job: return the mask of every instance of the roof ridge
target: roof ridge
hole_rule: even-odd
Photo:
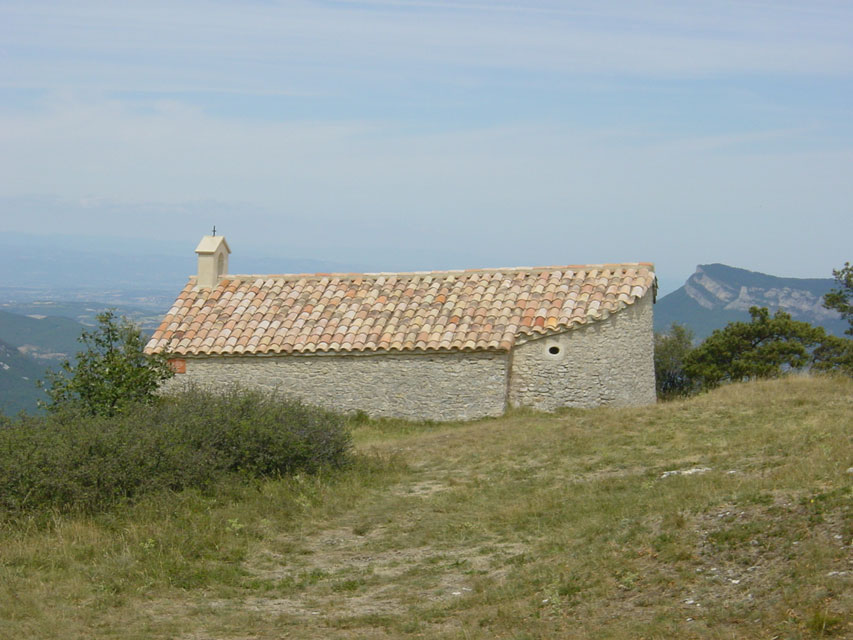
[[[223,279],[256,279],[260,278],[293,279],[318,278],[361,278],[365,277],[376,278],[394,276],[416,276],[469,275],[512,272],[516,273],[570,270],[585,270],[609,268],[640,267],[646,267],[653,271],[655,263],[645,262],[625,262],[618,263],[582,264],[562,265],[526,266],[467,269],[456,269],[424,271],[376,272],[332,272],[269,274],[227,274],[222,276]]]

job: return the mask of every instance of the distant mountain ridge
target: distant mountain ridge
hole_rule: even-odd
[[[784,278],[715,263],[698,266],[682,287],[660,299],[655,306],[655,331],[666,331],[674,321],[690,327],[698,340],[704,339],[715,329],[721,328],[732,321],[749,321],[749,308],[753,306],[766,307],[773,312],[781,308],[795,319],[824,327],[830,333],[842,335],[847,325],[837,312],[823,308],[822,297],[836,285],[832,278]]]

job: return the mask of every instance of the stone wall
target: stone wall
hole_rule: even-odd
[[[656,402],[653,355],[652,296],[650,292],[644,298],[605,319],[558,335],[535,339],[516,346],[512,354],[509,402],[512,406],[526,406],[549,411],[565,406],[590,407],[601,405],[636,405],[651,404]]]
[[[497,352],[411,354],[325,355],[186,357],[186,371],[167,382],[165,392],[187,383],[213,387],[235,384],[273,390],[331,409],[347,412],[362,410],[372,416],[398,417],[410,419],[463,420],[503,414],[508,404],[550,411],[564,406],[589,407],[604,405],[638,405],[655,403],[651,294],[604,320],[556,335],[529,340],[517,345],[511,355]]]
[[[242,356],[186,358],[186,373],[177,375],[167,383],[166,392],[189,382],[212,387],[235,384],[279,391],[309,403],[345,412],[362,410],[372,416],[400,417],[409,419],[462,420],[503,414],[506,407],[507,353],[478,352],[474,353],[424,354]]]

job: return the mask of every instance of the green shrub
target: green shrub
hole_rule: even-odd
[[[144,354],[145,340],[138,328],[125,318],[118,318],[111,309],[97,315],[98,325],[91,331],[84,331],[78,339],[85,347],[73,360],[65,360],[58,371],[47,371],[46,380],[38,382],[50,398],[45,407],[54,412],[71,409],[83,410],[92,415],[113,415],[122,411],[125,406],[154,400],[160,383],[173,375],[165,354],[149,355]]]
[[[833,270],[833,275],[839,288],[832,290],[824,296],[823,302],[823,306],[828,309],[832,309],[839,312],[843,318],[847,320],[850,326],[846,329],[845,334],[853,336],[853,265],[846,261],[844,267],[838,270]]]
[[[853,377],[853,340],[828,335],[823,341],[813,352],[812,357],[814,371],[841,373]]]
[[[654,364],[657,396],[661,399],[668,399],[687,396],[696,390],[696,384],[687,374],[685,370],[685,361],[693,346],[693,334],[691,330],[683,325],[673,323],[667,333],[654,333]]]
[[[148,404],[138,403],[126,406],[123,412],[114,416],[93,416],[83,411],[63,410],[44,416],[23,416],[0,430],[0,511],[11,513],[49,508],[65,511],[97,512],[149,492],[190,488],[204,489],[224,476],[252,479],[339,466],[347,463],[352,442],[343,416],[260,392],[232,390],[218,396],[193,390]]]
[[[790,315],[779,309],[772,317],[767,308],[750,307],[751,322],[732,322],[722,329],[715,330],[703,343],[687,354],[684,364],[685,373],[705,389],[714,388],[724,382],[737,382],[754,379],[776,377],[786,372],[802,369],[812,363],[812,352],[827,340],[824,328],[812,326],[808,323],[793,320]]]

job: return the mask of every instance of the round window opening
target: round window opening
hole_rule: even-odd
[[[549,347],[548,352],[553,355],[556,355],[560,353],[560,348],[557,346],[553,346]]]

